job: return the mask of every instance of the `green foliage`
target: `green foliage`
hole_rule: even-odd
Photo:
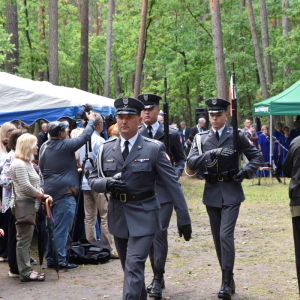
[[[163,77],[168,76],[168,97],[172,120],[188,119],[188,99],[191,106],[191,118],[194,123],[194,108],[205,105],[196,101],[199,94],[205,99],[217,96],[215,69],[209,1],[201,0],[149,0],[144,63],[143,68],[144,75],[141,86],[141,93],[145,92],[163,94]],[[247,7],[240,7],[239,0],[221,1],[221,12],[223,39],[228,86],[233,62],[235,66],[237,95],[239,103],[240,120],[252,116],[252,105],[262,100],[261,91],[258,81],[256,63],[248,16]],[[270,46],[267,52],[271,55],[273,72],[273,86],[268,88],[271,96],[283,91],[285,87],[300,79],[299,59],[300,53],[300,30],[299,19],[300,9],[299,0],[289,0],[290,8],[287,12],[291,20],[291,29],[289,37],[282,37],[282,21],[283,12],[280,0],[266,0],[268,15]],[[117,70],[121,83],[123,95],[133,96],[132,85],[135,71],[140,27],[142,1],[130,0],[115,0],[115,13],[113,19],[113,39],[110,86],[110,97],[115,98],[115,83],[113,70]],[[32,72],[35,80],[38,72],[48,72],[48,33],[49,27],[48,0],[27,1],[28,20],[26,16],[25,0],[17,0],[18,8],[20,65],[18,71],[21,76],[31,78]],[[59,0],[59,69],[60,85],[65,85],[67,80],[70,86],[79,88],[80,78],[80,57],[81,51],[78,0]],[[89,0],[89,92],[103,94],[106,47],[108,0]],[[0,65],[5,61],[5,51],[11,51],[13,46],[9,44],[9,37],[5,31],[5,1],[0,1]],[[261,41],[259,2],[254,0],[253,5],[259,39]],[[38,31],[38,18],[39,2],[43,10],[41,35]],[[283,76],[283,66],[288,66],[292,69],[288,77]],[[96,6],[98,10],[99,35],[97,35]],[[28,29],[32,49],[30,49],[26,34]],[[277,26],[271,26],[277,19]]]

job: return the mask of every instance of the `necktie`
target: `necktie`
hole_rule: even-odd
[[[125,144],[125,148],[123,152],[122,151],[122,155],[124,160],[125,161],[129,153],[129,149],[128,144],[129,146],[129,141],[126,140],[124,144]]]
[[[219,142],[219,134],[217,130],[216,132],[216,137]]]
[[[148,132],[150,138],[153,138],[152,131],[152,126],[148,125],[150,126],[147,126]]]

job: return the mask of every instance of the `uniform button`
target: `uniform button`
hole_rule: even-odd
[[[109,167],[106,168],[109,169]]]
[[[143,168],[140,169],[143,170]]]
[[[156,207],[156,205],[153,206]]]

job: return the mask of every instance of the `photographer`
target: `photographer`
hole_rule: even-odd
[[[40,150],[40,159],[39,161],[41,186],[47,194],[51,194],[53,198],[52,213],[55,221],[54,226],[54,235],[58,252],[59,264],[60,268],[64,268],[73,269],[79,266],[68,264],[67,266],[65,249],[69,231],[71,228],[74,217],[76,206],[76,198],[79,186],[79,180],[75,155],[75,152],[87,142],[91,137],[94,130],[94,126],[95,114],[91,111],[85,113],[86,117],[89,121],[82,135],[74,139],[68,139],[68,122],[52,122],[48,124],[48,131],[50,136],[50,140],[43,144]],[[47,247],[47,254],[46,258],[48,267],[53,267],[53,260],[51,254],[49,241]]]

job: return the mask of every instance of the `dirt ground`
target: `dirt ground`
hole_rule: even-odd
[[[233,299],[274,299],[289,300],[298,299],[298,291],[295,267],[292,230],[288,204],[288,185],[280,185],[274,180],[272,185],[268,179],[267,186],[252,185],[250,179],[243,183],[244,190],[247,200],[242,204],[236,228],[235,240],[236,244],[235,279],[237,288]],[[181,181],[191,214],[193,230],[193,237],[191,241],[187,242],[178,237],[176,225],[176,214],[173,215],[169,231],[169,254],[165,273],[166,285],[163,297],[170,297],[170,300],[212,300],[217,299],[217,295],[221,282],[221,274],[213,244],[208,217],[202,201],[203,181],[183,177]],[[8,277],[8,263],[0,263],[1,276],[0,299],[70,299],[74,300],[89,299],[101,299],[116,300],[121,299],[123,278],[123,274],[119,260],[112,260],[105,264],[96,266],[87,265],[70,272],[61,271],[59,281],[53,269],[48,270],[45,265],[46,282],[37,282],[21,283],[19,279],[12,279]],[[153,274],[148,260],[145,272],[146,284],[150,283]],[[35,241],[32,253],[34,259],[38,258]],[[38,265],[33,268],[38,271]]]

